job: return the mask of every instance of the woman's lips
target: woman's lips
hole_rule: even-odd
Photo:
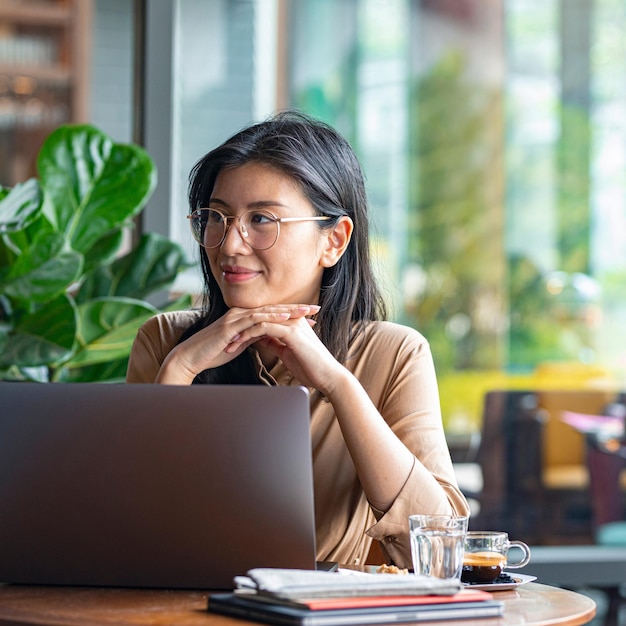
[[[246,268],[237,266],[222,266],[222,274],[226,282],[235,283],[241,283],[256,277],[260,272]]]

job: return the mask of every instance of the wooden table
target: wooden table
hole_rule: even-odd
[[[250,623],[222,616],[210,614],[206,611],[208,592],[122,589],[43,587],[7,585],[0,587],[0,626],[13,626],[123,626],[233,626]],[[505,602],[504,617],[472,620],[437,621],[438,626],[516,626],[552,626],[561,625],[574,626],[587,623],[594,617],[596,610],[595,603],[590,598],[570,591],[535,583],[529,583],[512,590],[498,592],[493,595]]]

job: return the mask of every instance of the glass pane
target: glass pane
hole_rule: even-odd
[[[507,63],[506,92],[507,121],[506,156],[506,205],[505,244],[508,274],[508,314],[509,322],[506,361],[509,371],[525,371],[546,360],[557,357],[560,331],[558,320],[548,313],[550,298],[545,277],[558,266],[556,240],[558,231],[557,204],[558,165],[555,158],[559,135],[559,74],[558,3],[554,1],[539,4],[523,0],[515,0],[506,4]]]
[[[93,6],[93,35],[91,53],[90,91],[89,98],[89,121],[109,135],[116,141],[126,143],[133,141],[133,117],[134,61],[135,41],[134,22],[135,18],[133,4],[125,0],[96,0]]]
[[[389,275],[396,277],[406,258],[408,205],[407,156],[408,132],[409,6],[406,0],[303,0],[291,5],[290,46],[290,105],[330,122],[348,138],[357,152],[365,171],[372,212],[372,244],[385,285],[390,285]],[[402,305],[400,290],[391,288],[386,295],[399,314]]]
[[[620,35],[626,9],[618,0],[535,1],[531,0],[398,0],[393,2],[305,0],[290,5],[290,103],[332,123],[351,139],[365,168],[375,223],[374,251],[398,288],[390,294],[396,319],[420,329],[430,341],[438,368],[444,417],[449,430],[474,428],[479,425],[484,391],[496,387],[567,387],[599,384],[619,385],[626,372],[626,347],[619,337],[618,319],[624,319],[626,296],[619,290],[625,279],[626,89],[620,77],[626,63],[626,45]]]
[[[197,258],[197,250],[190,233],[188,221],[184,217],[188,210],[187,193],[189,173],[197,160],[254,117],[255,71],[254,59],[255,41],[254,36],[257,5],[253,0],[178,0],[174,41],[173,129],[172,138],[172,184],[171,237],[187,248],[190,258]],[[191,271],[188,284],[184,280],[180,287],[198,288],[197,271]]]
[[[626,41],[622,34],[626,20],[626,4],[616,0],[598,0],[593,4],[592,39],[591,55],[593,108],[591,114],[593,133],[591,148],[591,176],[593,183],[591,194],[591,248],[590,265],[601,290],[599,301],[589,313],[588,323],[593,330],[594,344],[589,355],[590,362],[599,363],[623,383],[626,379],[626,343],[624,339],[623,324],[626,319],[626,189],[626,82],[622,79],[626,68]]]

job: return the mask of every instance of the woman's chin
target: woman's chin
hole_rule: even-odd
[[[263,301],[259,299],[249,298],[225,298],[226,305],[230,308],[253,309],[261,307],[270,304],[270,303]]]

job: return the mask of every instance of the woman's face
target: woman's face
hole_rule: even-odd
[[[242,237],[235,222],[231,222],[221,246],[205,250],[212,271],[228,307],[252,308],[274,304],[317,304],[324,270],[327,259],[325,253],[328,237],[315,221],[281,223],[279,238],[270,249],[256,250],[249,246]],[[303,217],[316,215],[312,206],[293,179],[273,169],[258,163],[249,163],[242,166],[223,170],[219,173],[208,206],[231,216],[238,216],[251,209],[266,209],[277,217]]]

